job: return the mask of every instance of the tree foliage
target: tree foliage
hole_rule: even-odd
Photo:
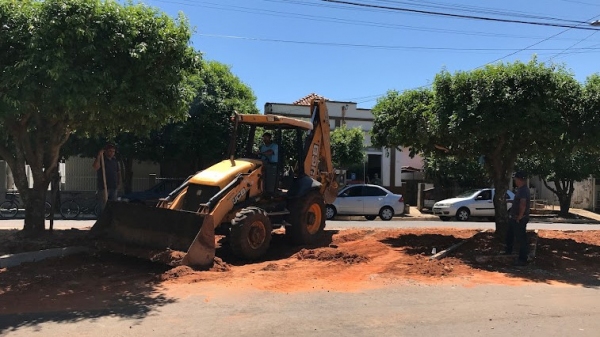
[[[497,191],[494,198],[498,233],[503,233],[506,228],[507,216],[505,197],[517,157],[521,154],[536,153],[544,155],[552,152],[552,146],[564,133],[563,122],[572,118],[571,114],[577,113],[577,89],[579,85],[570,73],[559,67],[551,66],[533,60],[527,63],[492,64],[478,70],[457,72],[452,74],[444,70],[436,76],[431,91],[421,90],[422,104],[418,104],[420,91],[409,91],[402,94],[393,93],[379,100],[376,107],[375,130],[380,130],[384,134],[407,134],[403,136],[375,138],[377,145],[409,147],[419,152],[434,151],[436,145],[458,158],[484,158],[484,166]]]
[[[184,122],[173,123],[161,130],[160,135],[165,161],[171,161],[185,170],[190,174],[211,164],[223,159],[226,155],[233,126],[231,118],[235,113],[248,114],[255,114],[259,112],[256,106],[256,98],[250,87],[233,74],[228,66],[215,61],[203,62],[202,71],[194,84],[196,95],[189,111],[189,118]]]
[[[597,154],[600,143],[599,133],[600,120],[598,112],[600,108],[600,79],[599,75],[592,75],[580,88],[570,87],[570,99],[575,103],[564,106],[563,119],[559,126],[563,128],[562,133],[551,146],[551,152],[543,155],[535,153],[519,158],[518,165],[541,178],[545,186],[557,196],[560,206],[560,216],[568,215],[574,189],[574,184],[600,172],[600,159]]]
[[[39,232],[44,229],[43,214],[45,194],[51,177],[56,174],[59,150],[73,132],[83,135],[114,134],[125,132],[144,134],[170,121],[183,119],[188,109],[188,103],[194,95],[185,82],[186,76],[196,72],[198,61],[197,53],[189,46],[191,31],[185,18],[180,16],[176,21],[157,10],[141,4],[121,4],[115,1],[81,0],[14,1],[0,0],[0,49],[4,51],[0,63],[0,155],[6,160],[14,175],[16,184],[26,203],[25,231]],[[30,165],[34,184],[29,190],[25,172],[25,164]]]
[[[426,177],[432,181],[437,186],[444,188],[476,188],[489,187],[491,183],[490,179],[480,162],[476,159],[465,159],[438,153],[430,153],[424,157],[424,170]]]
[[[364,142],[364,133],[360,127],[352,128],[347,128],[345,124],[334,129],[331,133],[331,148],[333,165],[338,168],[348,168],[351,164],[363,163],[365,159]]]

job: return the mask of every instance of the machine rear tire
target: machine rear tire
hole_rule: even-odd
[[[267,251],[269,247],[271,239],[272,226],[270,220],[267,216],[265,211],[257,207],[248,207],[239,211],[231,223],[229,240],[233,253],[240,258],[250,260],[255,260],[263,256]]]
[[[310,191],[305,197],[292,201],[289,207],[290,213],[288,222],[292,225],[286,228],[286,235],[292,243],[300,245],[307,244],[312,244],[316,242],[324,230],[326,217],[326,208],[323,196],[317,191]]]
[[[366,214],[365,219],[370,221],[375,220],[377,216],[375,215],[367,215]]]

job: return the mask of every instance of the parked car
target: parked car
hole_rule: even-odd
[[[368,220],[373,220],[378,216],[383,220],[387,221],[392,219],[396,215],[403,214],[405,209],[403,195],[395,194],[380,186],[368,184],[349,185],[341,190],[333,204],[326,205],[326,219],[332,219],[337,215],[362,215]]]
[[[124,195],[119,198],[120,201],[134,203],[139,203],[144,204],[150,206],[154,206],[158,203],[159,199],[167,197],[170,193],[182,184],[186,180],[182,179],[163,179],[152,187],[147,190],[138,192],[134,192]]]
[[[423,190],[424,198],[423,208],[430,210],[432,209],[435,203],[435,195],[434,197],[435,191],[435,187],[431,187]]]
[[[480,189],[469,190],[453,198],[439,201],[435,203],[432,210],[434,215],[438,215],[442,221],[447,221],[454,217],[460,221],[467,221],[471,217],[495,217],[495,212],[493,198],[496,190],[492,188],[486,188]],[[507,209],[511,208],[514,198],[514,192],[507,191],[506,200],[507,198]]]

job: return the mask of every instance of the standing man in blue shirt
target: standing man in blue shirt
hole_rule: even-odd
[[[529,244],[527,238],[526,227],[529,220],[530,208],[530,202],[531,198],[529,189],[526,183],[527,175],[524,171],[519,171],[514,174],[514,179],[517,189],[512,207],[511,206],[509,217],[509,226],[506,238],[506,249],[505,254],[512,255],[513,245],[515,237],[520,247],[518,259],[514,262],[516,266],[523,266],[527,265]]]

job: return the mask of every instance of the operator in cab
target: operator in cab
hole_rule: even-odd
[[[278,164],[278,145],[272,142],[272,137],[271,133],[267,132],[262,135],[263,143],[259,148],[259,153],[260,158],[270,164]]]
[[[265,132],[262,137],[263,142],[264,143],[260,145],[258,154],[260,158],[266,163],[265,168],[265,192],[269,193],[273,193],[275,191],[277,182],[277,174],[278,152],[278,145],[273,142],[271,133]]]

